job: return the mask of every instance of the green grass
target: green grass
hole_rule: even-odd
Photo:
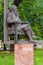
[[[11,52],[0,52],[0,65],[14,65],[14,54]],[[40,50],[35,50],[34,53],[34,65],[43,65],[43,50],[42,49]]]
[[[43,65],[43,50],[41,49],[39,50],[35,50],[34,53],[34,65]]]
[[[0,65],[14,65],[14,54],[10,52],[0,52]]]

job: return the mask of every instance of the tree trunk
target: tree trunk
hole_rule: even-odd
[[[14,44],[10,44],[10,51],[14,52]]]
[[[4,52],[6,49],[6,45],[4,43]]]

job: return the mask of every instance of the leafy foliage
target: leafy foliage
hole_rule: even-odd
[[[3,25],[4,21],[3,23],[4,12],[3,14],[4,10],[3,4],[4,6],[3,1],[4,0],[0,0],[0,39],[4,40],[3,39]]]
[[[30,21],[31,25],[31,28],[34,30],[35,34],[40,38],[38,39],[43,39],[43,0],[23,0],[23,2],[19,4],[19,7],[18,8],[20,17],[22,20],[26,20]]]

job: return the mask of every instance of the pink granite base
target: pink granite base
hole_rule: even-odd
[[[34,49],[33,44],[15,44],[14,51],[14,57],[15,61],[14,59],[14,65],[34,65],[34,61],[33,63],[34,59],[34,54],[33,53]]]

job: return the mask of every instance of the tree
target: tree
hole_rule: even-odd
[[[0,40],[2,40],[3,42],[4,38],[4,30],[3,32],[4,24],[3,26],[4,22],[4,6],[3,8],[4,2],[3,4],[4,0],[0,0],[0,4],[1,2],[0,7]],[[4,43],[4,50],[6,50],[6,47]]]

